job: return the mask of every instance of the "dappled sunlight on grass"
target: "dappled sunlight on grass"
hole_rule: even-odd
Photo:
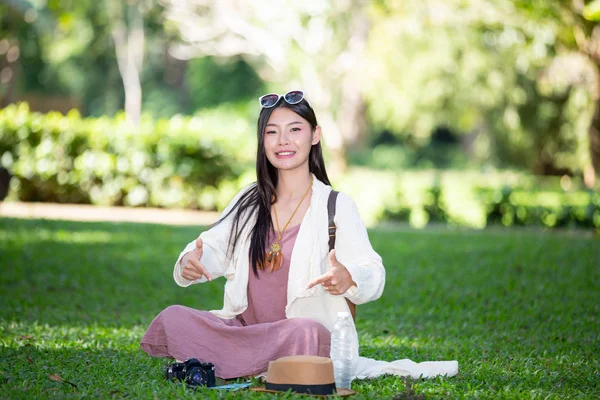
[[[427,398],[580,397],[597,397],[598,343],[596,329],[600,307],[596,297],[600,290],[600,248],[595,237],[575,232],[497,229],[478,231],[437,227],[416,231],[407,226],[386,226],[370,231],[372,246],[382,255],[387,275],[385,291],[380,299],[357,307],[357,325],[362,356],[389,361],[408,358],[416,362],[432,360],[457,360],[461,371],[457,377],[410,381],[388,376],[353,383],[353,388],[361,393],[356,398],[389,398],[412,391]],[[146,327],[159,312],[173,303],[208,310],[222,307],[224,280],[183,289],[172,281],[173,262],[183,247],[198,235],[200,228],[151,225],[12,220],[2,221],[0,265],[8,265],[0,276],[0,383],[0,398],[124,397],[146,399],[151,392],[159,398],[218,398],[224,394],[190,391],[164,381],[162,373],[167,360],[148,357],[138,346]],[[77,393],[68,385],[48,379],[50,373],[77,384]],[[262,398],[257,393],[226,394],[235,398]],[[66,241],[79,233],[91,233],[87,241]],[[62,235],[65,240],[50,240]]]
[[[98,244],[111,243],[115,244],[139,241],[141,235],[153,239],[152,235],[148,236],[144,228],[145,224],[129,225],[129,229],[124,229],[121,223],[96,223],[94,228],[73,222],[65,221],[21,220],[16,230],[14,224],[11,224],[11,219],[3,218],[0,222],[0,241],[11,241],[16,242],[22,245],[41,242],[55,242],[83,244]]]
[[[57,231],[45,229],[39,229],[17,232],[10,232],[0,229],[0,240],[5,241],[13,240],[18,241],[24,245],[29,243],[50,242],[78,243],[92,244],[114,242],[121,242],[131,240],[125,235],[112,235],[106,231],[98,231],[76,232],[65,231],[61,230]]]
[[[36,322],[0,321],[0,346],[17,349],[24,346],[33,346],[39,349],[56,349],[61,348],[94,349],[115,348],[135,350],[139,348],[139,341],[147,326],[140,325],[126,328],[111,326],[103,326],[95,323],[87,324],[59,325],[41,324]]]

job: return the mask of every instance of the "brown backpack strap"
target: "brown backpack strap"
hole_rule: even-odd
[[[329,251],[333,250],[335,246],[336,227],[334,221],[336,210],[336,202],[339,192],[332,190],[330,193],[327,206],[328,210],[328,222],[329,244]]]
[[[328,222],[329,244],[329,252],[335,248],[336,228],[334,220],[336,211],[336,207],[337,197],[339,192],[332,190],[330,193],[327,206],[328,210]],[[353,320],[355,320],[356,309],[356,305],[346,298]]]

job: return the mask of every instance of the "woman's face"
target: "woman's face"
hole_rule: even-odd
[[[272,113],[267,123],[264,134],[264,147],[267,158],[273,166],[279,170],[292,170],[306,167],[308,172],[308,158],[310,153],[311,147],[319,142],[321,135],[321,130],[319,126],[313,131],[309,122],[288,108],[277,107]]]

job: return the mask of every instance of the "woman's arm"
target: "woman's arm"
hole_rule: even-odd
[[[228,248],[232,225],[236,211],[234,211],[226,218],[218,224],[203,232],[199,236],[202,240],[202,255],[199,261],[202,264],[213,279],[223,276],[231,261],[228,256]],[[205,276],[192,281],[184,278],[182,274],[189,257],[193,257],[196,250],[196,239],[193,239],[183,250],[180,254],[174,267],[174,279],[179,286],[186,287],[192,284],[205,282],[209,279]],[[254,186],[250,185],[239,192],[229,204],[222,213],[220,218],[226,215],[235,205],[243,194]]]
[[[381,257],[372,248],[366,228],[360,216],[354,200],[341,192],[338,197],[336,215],[334,220],[337,227],[335,247],[335,255],[338,261],[347,269],[356,285],[347,290],[344,296],[356,304],[362,304],[379,298],[383,291],[385,283],[385,270],[383,266]]]

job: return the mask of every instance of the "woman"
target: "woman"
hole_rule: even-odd
[[[379,298],[384,289],[385,273],[381,258],[373,249],[354,202],[344,194],[338,195],[335,219],[337,230],[335,250],[329,251],[327,200],[332,189],[326,172],[321,149],[321,131],[314,112],[301,91],[292,91],[283,95],[271,94],[260,97],[262,109],[258,121],[257,182],[242,190],[231,202],[215,225],[185,247],[175,265],[173,278],[182,287],[209,281],[221,276],[226,278],[223,309],[207,312],[180,306],[171,306],[160,313],[151,323],[141,343],[142,349],[153,356],[166,356],[181,360],[192,357],[215,364],[215,375],[226,379],[266,372],[268,362],[283,356],[304,354],[329,357],[330,333],[339,311],[349,311],[346,299],[358,305]]]

